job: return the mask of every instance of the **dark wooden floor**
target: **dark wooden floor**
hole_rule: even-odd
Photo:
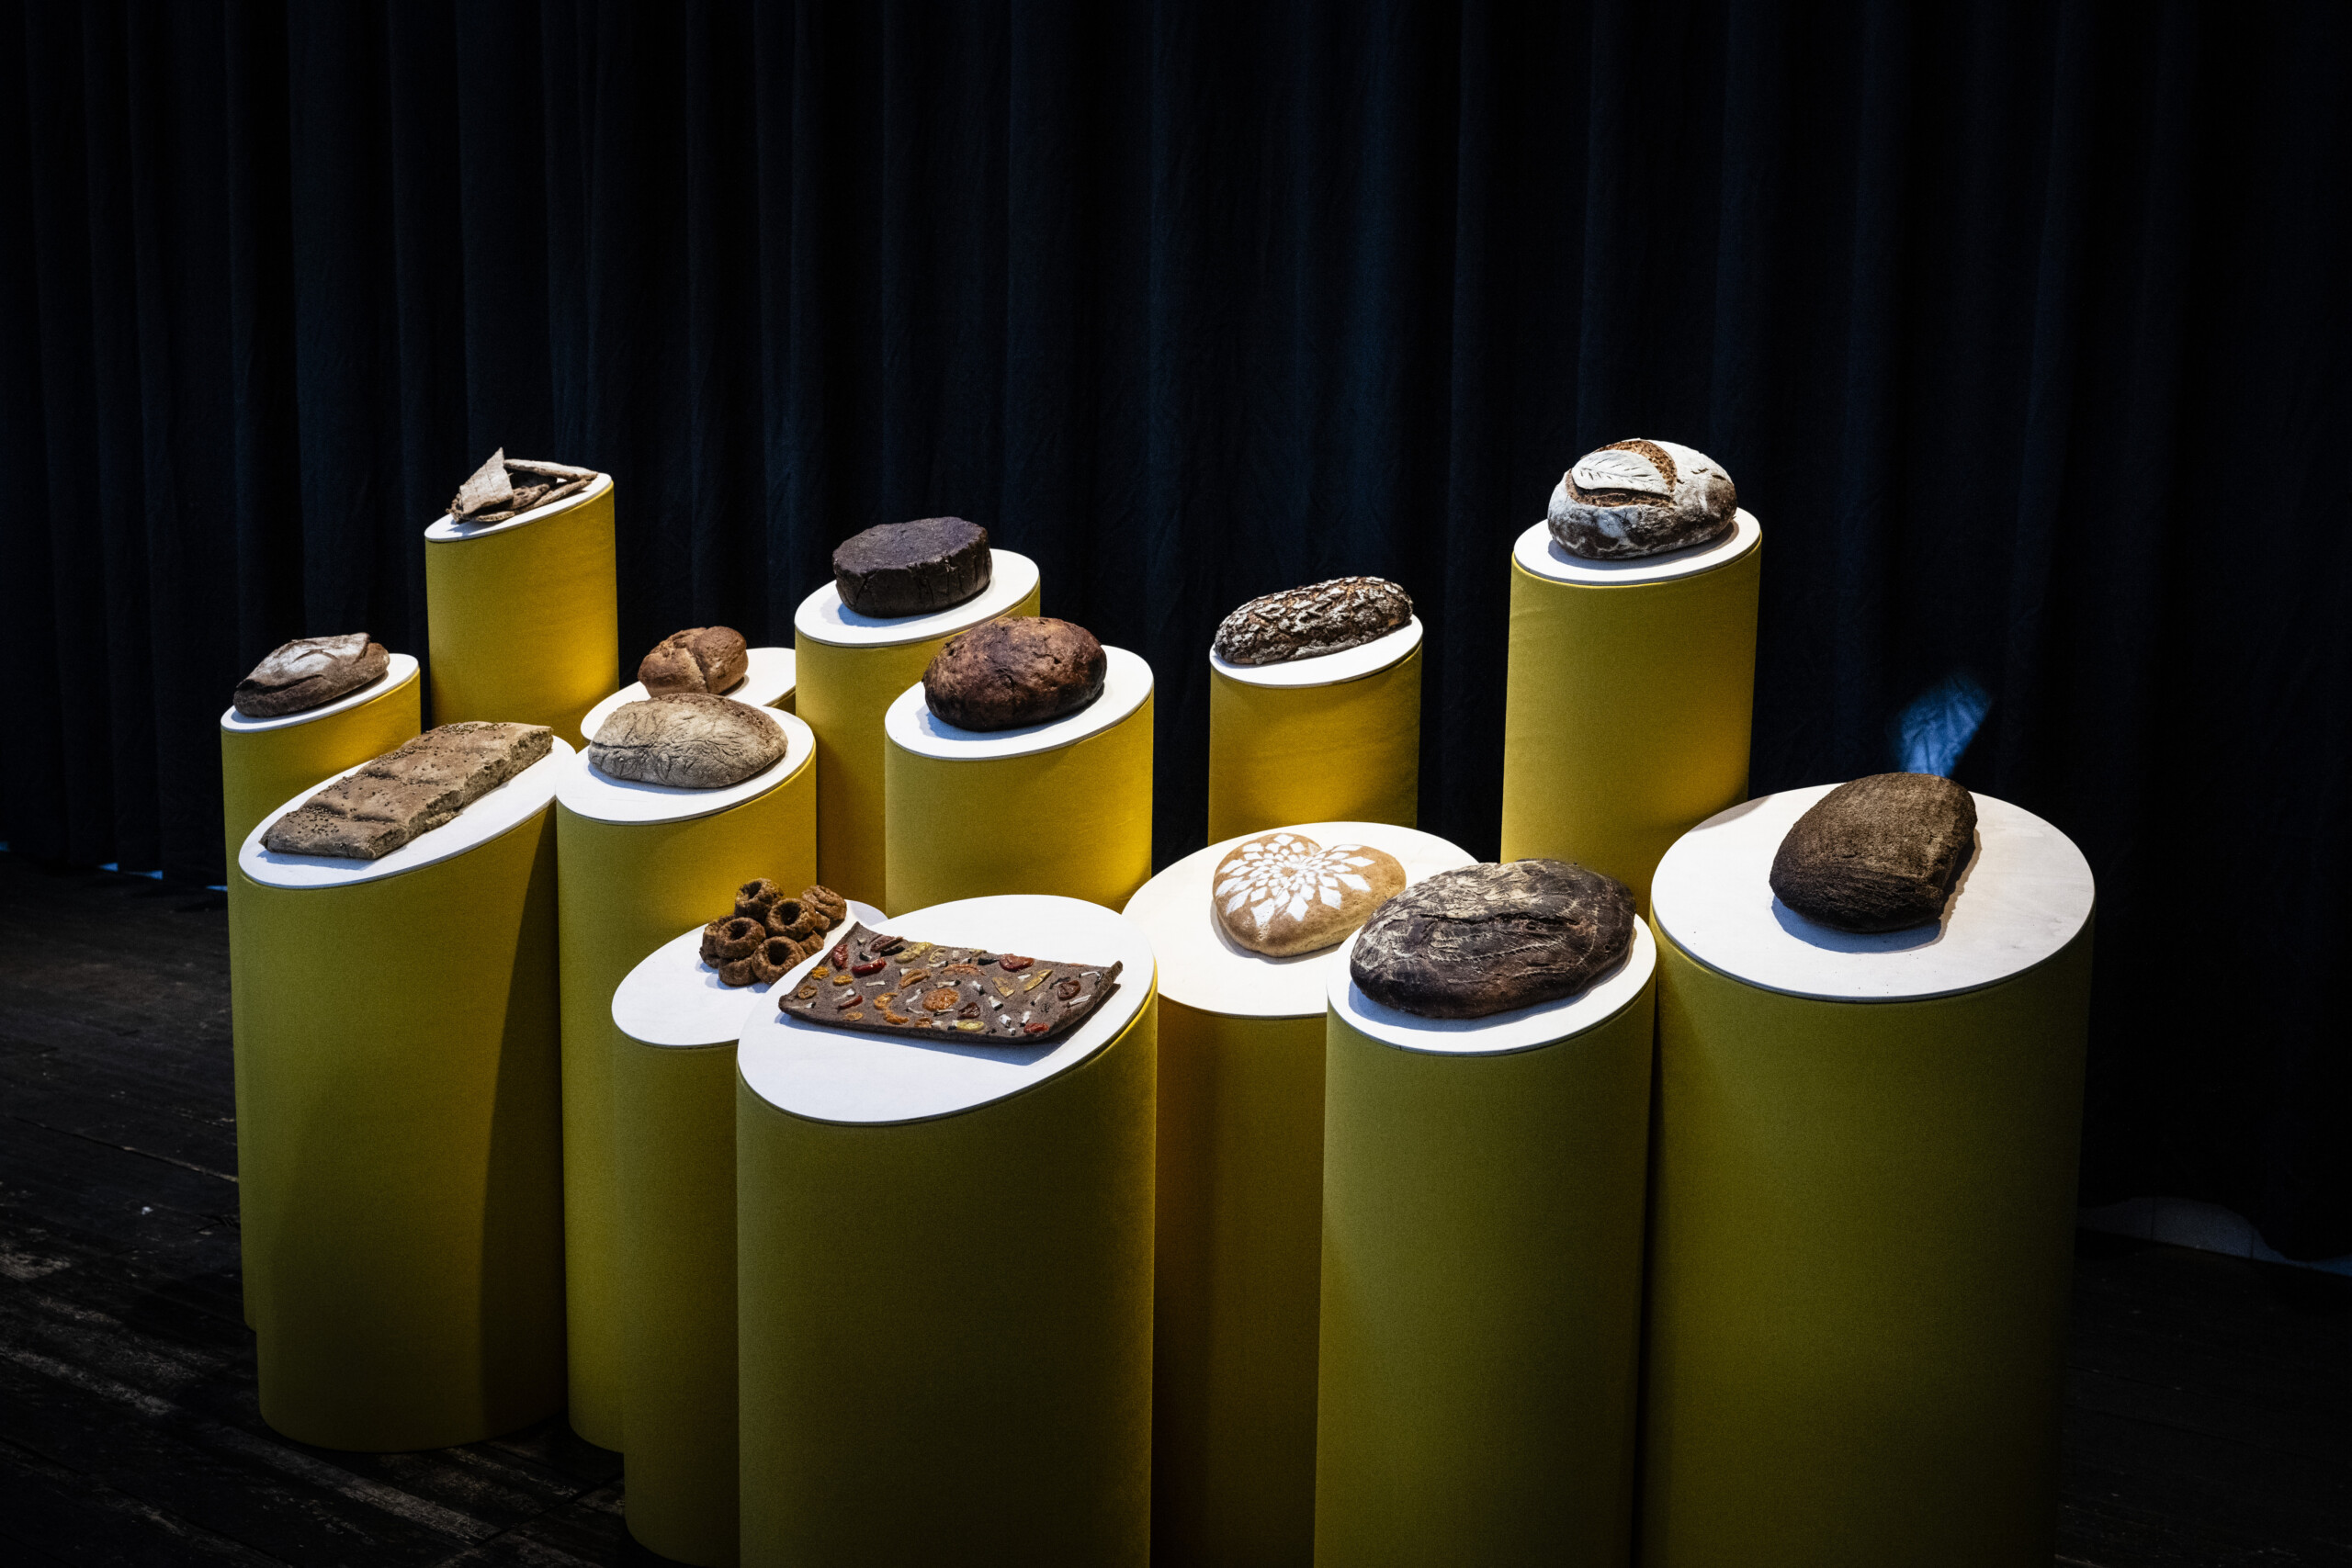
[[[240,1320],[224,908],[220,895],[100,872],[52,874],[0,852],[0,1540],[6,1563],[597,1564],[657,1562],[625,1536],[618,1458],[549,1424],[506,1439],[431,1453],[368,1457],[309,1449],[277,1437],[256,1413],[251,1337]],[[2060,1562],[2109,1567],[2352,1565],[2352,1280],[2177,1249],[2086,1235],[2079,1253],[2069,1377]]]

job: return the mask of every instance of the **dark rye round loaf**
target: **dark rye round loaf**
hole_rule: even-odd
[[[1635,558],[1712,543],[1731,532],[1736,522],[1737,493],[1729,474],[1703,454],[1674,443],[1636,439],[1618,442],[1587,454],[1566,471],[1554,493],[1547,518],[1548,529],[1560,547],[1575,556],[1596,559]]]
[[[987,529],[959,517],[938,517],[869,527],[838,546],[831,558],[835,582],[843,604],[858,614],[881,619],[929,613],[964,603],[986,590],[991,579],[992,562]]]
[[[1633,939],[1634,901],[1625,884],[1570,862],[1530,859],[1460,868],[1434,874],[1383,903],[1363,928],[1351,959],[1351,975],[1360,989],[1374,1002],[1420,1016],[1449,1019],[1478,1018],[1579,994],[1623,962]]]
[[[1977,816],[1973,797],[1963,786],[1941,775],[1895,772],[1855,780],[1830,791],[1796,820],[1780,845],[1768,878],[1780,902],[1809,919],[1849,932],[1871,933],[1904,930],[1938,920],[1973,851]]]
[[[1050,617],[1011,617],[986,622],[950,639],[927,667],[922,680],[927,703],[934,717],[957,728],[978,731],[1004,730],[1041,723],[1083,708],[1101,696],[1108,671],[1104,649],[1091,633],[1071,623]]]

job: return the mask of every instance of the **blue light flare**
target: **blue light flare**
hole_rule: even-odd
[[[1899,766],[1904,771],[1948,776],[1979,729],[1990,707],[1991,698],[1982,686],[1965,672],[1956,671],[1915,699],[1897,719],[1894,728]]]

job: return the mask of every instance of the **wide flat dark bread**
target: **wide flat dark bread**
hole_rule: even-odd
[[[238,713],[254,719],[283,716],[323,705],[379,679],[389,669],[388,650],[361,632],[292,640],[273,650],[236,686],[232,701]]]
[[[950,639],[926,668],[922,682],[930,712],[944,723],[973,731],[996,731],[1038,724],[1083,708],[1101,697],[1107,676],[1107,657],[1093,634],[1071,623],[1049,617],[1010,617],[984,623]]]
[[[1386,901],[1363,926],[1351,959],[1351,976],[1368,998],[1385,1006],[1427,1018],[1475,1019],[1578,994],[1623,963],[1631,945],[1634,915],[1631,891],[1620,881],[1570,862],[1532,859],[1470,866],[1436,874]]]
[[[467,720],[436,727],[322,788],[306,802],[277,818],[264,836],[265,846],[273,852],[367,860],[378,859],[452,819],[468,806],[546,756],[553,746],[553,731],[545,726]]]
[[[1104,965],[995,953],[986,949],[936,944],[872,931],[862,923],[854,924],[794,990],[780,998],[779,1010],[787,1016],[832,1028],[900,1036],[915,1035],[975,1045],[1022,1046],[1054,1041],[1084,1021],[1115,988],[1122,964]]]
[[[1336,579],[1254,599],[1239,606],[1222,622],[1213,640],[1213,652],[1231,664],[1260,665],[1325,656],[1365,644],[1408,624],[1413,613],[1412,601],[1401,587],[1383,579],[1359,576]]]
[[[784,758],[787,748],[784,730],[764,710],[722,696],[690,693],[668,694],[622,705],[606,716],[587,748],[591,765],[613,777],[677,788],[704,789],[729,787],[766,770]]]
[[[1675,443],[1636,439],[1614,443],[1585,455],[1569,468],[1554,493],[1546,520],[1550,533],[1562,548],[1576,556],[1598,559],[1634,558],[1709,544],[1728,535],[1736,524],[1737,493],[1729,474],[1703,454]]]
[[[1973,849],[1978,817],[1971,793],[1949,778],[1925,773],[1895,773],[1864,777],[1832,789],[1797,819],[1778,848],[1769,878],[1771,890],[1785,906],[1810,919],[1849,932],[1871,933],[1903,930],[1938,920]]]
[[[991,579],[992,562],[987,529],[959,517],[935,517],[868,528],[844,541],[832,554],[835,583],[845,606],[859,614],[882,618],[924,614],[966,602],[987,588]]]

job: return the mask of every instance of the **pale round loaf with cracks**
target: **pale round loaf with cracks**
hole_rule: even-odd
[[[1354,842],[1325,847],[1296,832],[1278,831],[1258,835],[1235,847],[1219,863],[1212,880],[1213,909],[1221,927],[1237,944],[1268,956],[1290,956],[1334,946],[1361,926],[1382,903],[1404,888],[1408,880],[1402,863],[1384,851]]]
[[[784,757],[786,748],[784,731],[763,710],[724,697],[702,694],[678,694],[621,705],[607,716],[587,748],[590,763],[609,776],[677,788],[707,789],[729,787],[762,773]]]
[[[1568,553],[1592,560],[1634,558],[1710,544],[1728,535],[1736,524],[1736,490],[1728,473],[1703,454],[1676,443],[1634,439],[1611,444],[1582,456],[1565,474],[1551,500],[1546,524],[1553,537]]]

